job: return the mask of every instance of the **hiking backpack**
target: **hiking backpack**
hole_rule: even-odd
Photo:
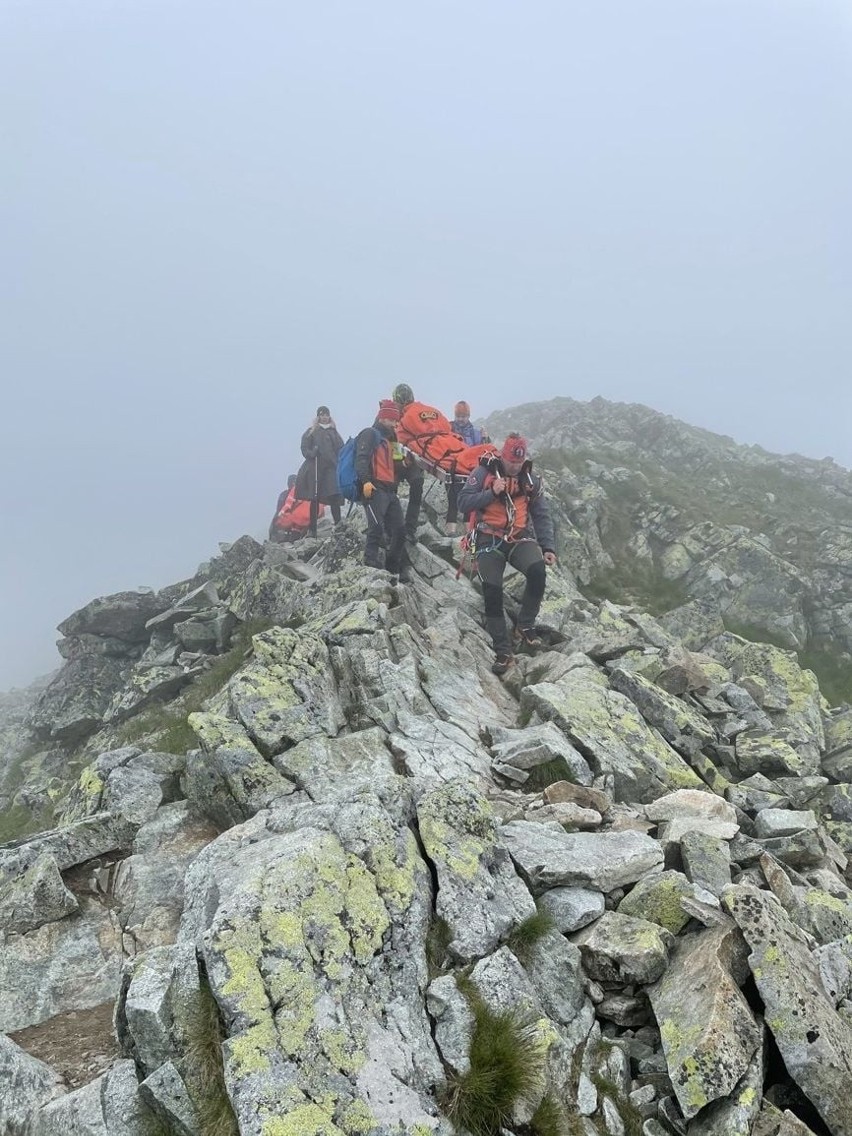
[[[356,447],[357,439],[350,436],[339,452],[337,462],[337,480],[340,494],[349,502],[359,502],[362,498],[362,484],[356,473]],[[379,431],[372,428],[377,441],[384,440]]]

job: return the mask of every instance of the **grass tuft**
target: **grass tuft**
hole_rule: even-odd
[[[538,911],[513,928],[505,943],[521,962],[527,961],[536,943],[555,926],[553,919],[546,911]]]
[[[183,1061],[185,1079],[198,1115],[200,1130],[206,1136],[239,1136],[239,1127],[226,1090],[222,1049],[223,1032],[218,1007],[206,978],[202,975],[200,989],[190,1013],[188,1023],[190,1034]]]
[[[497,1136],[508,1121],[517,1102],[531,1099],[543,1084],[546,1049],[535,1023],[528,1015],[516,1010],[494,1012],[483,1001],[471,983],[459,980],[459,987],[467,997],[474,1016],[474,1028],[470,1052],[470,1069],[465,1073],[451,1076],[445,1103],[446,1112],[457,1127],[473,1136]]]
[[[576,778],[563,756],[558,756],[550,761],[534,767],[529,770],[529,775],[522,788],[524,792],[531,792],[542,791],[550,785],[563,780],[575,784]]]
[[[568,1115],[560,1104],[549,1095],[545,1095],[534,1113],[529,1125],[531,1136],[582,1136],[583,1132],[582,1123],[577,1115]]]

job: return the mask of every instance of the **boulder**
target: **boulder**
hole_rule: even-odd
[[[552,918],[555,928],[563,934],[569,934],[582,928],[601,916],[605,908],[604,894],[599,891],[577,887],[555,887],[543,894],[538,901],[539,909],[545,912]]]
[[[0,927],[5,935],[25,933],[48,923],[57,921],[78,910],[78,900],[64,885],[54,857],[46,851],[20,876],[0,887]]]
[[[582,953],[584,969],[590,977],[602,982],[625,985],[635,983],[653,983],[662,975],[668,962],[668,952],[674,942],[674,936],[657,924],[612,911],[605,911],[599,920],[577,933],[573,939]]]
[[[436,913],[448,923],[452,933],[451,951],[460,960],[467,962],[491,952],[513,926],[535,914],[535,904],[528,890],[516,873],[510,857],[498,839],[496,825],[488,803],[463,782],[453,782],[426,794],[417,804],[419,830],[425,851],[437,875],[438,886]]]
[[[678,943],[665,974],[648,992],[659,1027],[670,1077],[680,1107],[685,1117],[691,1118],[711,1102],[729,1097],[748,1072],[762,1041],[762,1032],[739,988],[743,970],[745,952],[740,934],[731,924],[684,936]]]
[[[522,785],[528,780],[531,770],[544,765],[560,763],[572,782],[581,786],[590,786],[593,779],[592,773],[586,761],[551,721],[514,731],[499,726],[493,731],[492,751],[493,757],[492,770],[513,783]]]
[[[64,1093],[65,1089],[57,1073],[47,1065],[31,1056],[7,1037],[0,1035],[0,1131],[6,1136],[31,1136],[30,1120],[40,1108]]]
[[[611,672],[610,683],[613,689],[625,695],[631,700],[649,725],[656,728],[668,744],[688,758],[698,753],[706,746],[716,741],[716,732],[703,716],[679,699],[638,674],[617,667]]]
[[[156,594],[147,589],[133,592],[127,591],[95,599],[73,613],[57,626],[62,635],[72,637],[87,635],[116,639],[127,642],[139,642],[147,639],[146,624],[158,612],[162,610],[162,605]]]
[[[852,1112],[849,1108],[849,1087],[852,1082],[852,1031],[837,1013],[823,986],[818,967],[803,934],[791,921],[775,898],[751,885],[732,885],[725,894],[724,904],[739,926],[751,951],[748,962],[765,1007],[766,1022],[773,1035],[787,1070],[812,1103],[835,1136],[850,1136],[852,1132]]]
[[[646,876],[635,884],[618,905],[617,909],[620,914],[649,921],[676,935],[686,926],[690,916],[681,907],[681,900],[684,895],[694,896],[694,887],[682,873],[675,871],[665,871],[661,873]]]
[[[558,828],[521,821],[501,827],[500,835],[523,876],[528,882],[534,894],[539,895],[551,888],[571,885],[591,888],[606,893],[635,882],[648,872],[662,865],[663,854],[658,842],[643,833],[630,830],[598,833],[567,833]]]
[[[589,760],[595,774],[612,776],[616,796],[627,800],[650,801],[676,788],[701,788],[702,782],[679,754],[667,744],[659,734],[648,726],[635,707],[624,695],[602,686],[586,667],[571,672],[557,683],[542,683],[524,689],[521,696],[522,711],[534,711],[541,719],[553,721]]]

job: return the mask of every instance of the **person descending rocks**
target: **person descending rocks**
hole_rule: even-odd
[[[452,432],[463,440],[467,446],[479,446],[491,440],[487,433],[472,423],[470,419],[470,406],[466,401],[460,400],[454,406],[454,418],[450,425]],[[458,509],[457,504],[458,484],[454,478],[447,485],[448,507],[446,517],[445,531],[449,535],[455,535],[457,531]]]
[[[356,440],[355,469],[362,488],[362,503],[365,510],[367,525],[364,562],[369,567],[382,567],[379,551],[384,538],[387,545],[384,567],[403,583],[411,583],[405,544],[406,536],[405,523],[397,491],[397,463],[394,459],[395,428],[399,418],[399,407],[393,399],[380,400],[378,413],[373,425],[362,430]]]
[[[416,536],[424,487],[424,473],[411,455],[404,454],[398,446],[395,452],[397,482],[406,481],[409,487],[408,502],[405,514],[405,529],[406,539],[412,543],[416,542]],[[400,417],[406,406],[414,402],[414,396],[411,387],[405,383],[399,383],[394,390],[391,398],[398,405]]]
[[[316,417],[301,439],[301,451],[305,459],[297,474],[296,498],[311,502],[309,532],[315,537],[320,504],[329,505],[335,525],[340,523],[342,500],[337,482],[337,456],[343,445],[343,440],[337,430],[328,407],[322,405],[317,408]]]
[[[465,515],[471,514],[476,562],[483,589],[486,627],[491,637],[496,657],[492,669],[495,674],[504,675],[514,663],[514,650],[534,650],[542,645],[534,627],[546,585],[546,565],[556,564],[554,528],[541,477],[533,472],[525,438],[513,432],[506,439],[499,453],[491,458],[485,455],[459,491],[459,509]],[[503,605],[503,577],[507,564],[523,573],[526,579],[516,626],[510,643]]]
[[[295,495],[297,476],[292,473],[288,478],[287,488],[279,495],[275,514],[269,527],[269,540],[278,543],[288,543],[301,539],[309,531],[311,515],[311,502],[297,499]],[[319,517],[324,514],[324,506],[319,504]]]

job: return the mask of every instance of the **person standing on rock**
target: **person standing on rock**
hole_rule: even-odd
[[[411,455],[406,455],[397,446],[396,457],[396,471],[397,481],[406,481],[409,487],[408,502],[405,514],[405,537],[411,543],[415,543],[421,504],[424,488],[424,472]],[[392,397],[398,406],[400,417],[407,406],[415,401],[412,389],[407,383],[400,383],[395,387]]]
[[[474,514],[474,548],[479,577],[483,588],[486,628],[491,636],[496,658],[492,668],[495,674],[504,675],[514,663],[513,649],[534,650],[543,645],[534,628],[544,594],[546,581],[546,565],[556,564],[554,528],[541,477],[533,472],[525,438],[513,432],[506,439],[498,455],[484,457],[460,490],[458,504],[463,515]],[[523,573],[526,580],[516,626],[510,643],[503,604],[503,578],[507,564]]]
[[[305,459],[297,474],[296,499],[311,501],[309,532],[316,537],[319,504],[329,505],[335,525],[340,524],[343,499],[337,481],[337,456],[344,443],[326,406],[322,405],[317,408],[316,417],[301,439],[301,452]]]
[[[395,428],[400,416],[397,402],[384,398],[379,404],[378,413],[373,425],[362,430],[356,439],[355,462],[356,475],[362,487],[362,503],[365,510],[367,525],[364,562],[369,567],[381,567],[380,548],[384,538],[387,543],[384,567],[403,583],[411,582],[405,545],[406,537],[405,521],[397,492],[397,472],[394,451],[396,443]]]

